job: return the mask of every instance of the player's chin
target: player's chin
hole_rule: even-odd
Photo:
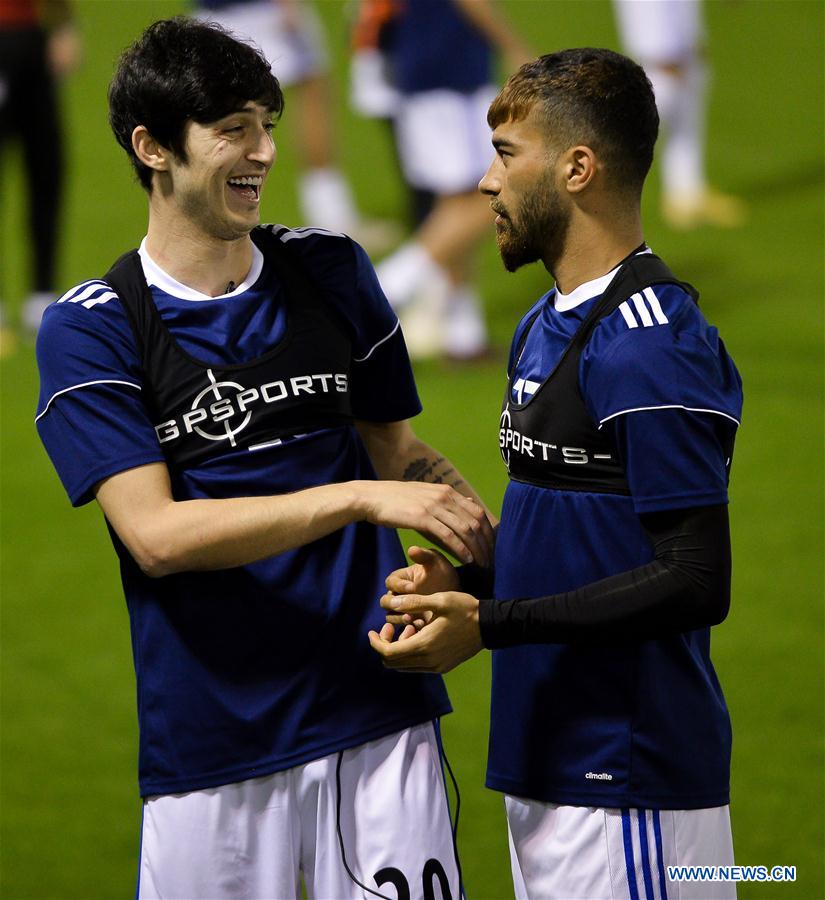
[[[260,215],[257,209],[253,212],[247,213],[240,215],[236,213],[230,216],[227,216],[222,229],[222,235],[223,239],[228,241],[237,240],[245,237],[255,228],[260,224]]]

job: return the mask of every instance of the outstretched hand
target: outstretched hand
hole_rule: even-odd
[[[394,616],[402,616],[405,625],[397,640],[393,640],[396,627],[390,623],[385,624],[380,633],[370,630],[369,638],[372,648],[381,656],[385,666],[404,671],[446,673],[483,649],[478,619],[478,600],[471,595],[454,591],[445,591],[426,596],[386,594],[381,599],[381,606]],[[414,623],[427,622],[417,627]]]
[[[464,563],[474,562],[487,568],[493,560],[494,531],[483,507],[473,499],[462,495],[449,485],[420,482],[368,481],[361,483],[361,496],[365,506],[365,518],[373,524],[414,529],[446,549]]]

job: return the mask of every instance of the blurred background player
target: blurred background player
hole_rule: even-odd
[[[707,185],[705,166],[706,114],[708,67],[705,57],[705,35],[700,0],[614,0],[617,25],[624,50],[643,66],[653,86],[663,131],[660,155],[663,218],[672,228],[687,229],[707,224],[725,227],[738,227],[745,219],[744,202]]]
[[[475,188],[489,161],[489,130],[485,120],[487,106],[494,95],[493,50],[503,53],[508,67],[515,68],[532,55],[488,0],[417,0],[411,3],[364,0],[357,29],[353,96],[356,107],[370,115],[393,114],[397,151],[404,179],[413,192],[416,229],[410,240],[377,267],[382,287],[401,318],[411,356],[424,357],[442,352],[455,359],[473,359],[488,350],[488,337],[479,295],[474,286],[475,251],[489,229],[489,212]],[[391,84],[380,82],[385,72]]]
[[[23,329],[32,334],[37,331],[45,307],[55,299],[55,277],[57,257],[57,239],[62,207],[64,180],[63,134],[57,94],[57,80],[75,70],[80,58],[80,39],[72,20],[70,4],[65,0],[3,0],[0,4],[0,154],[4,153],[10,141],[18,139],[22,148],[22,160],[26,175],[30,248],[31,292],[22,308]],[[10,352],[15,341],[0,308],[0,356]]]
[[[312,4],[303,0],[197,0],[198,18],[219,23],[239,38],[258,46],[277,74],[280,83],[295,92],[294,116],[298,163],[301,169],[297,189],[302,220],[307,224],[350,235],[372,252],[386,251],[399,240],[400,233],[396,223],[365,218],[359,213],[352,190],[339,165],[334,146],[334,115],[328,71],[328,62],[322,25]]]

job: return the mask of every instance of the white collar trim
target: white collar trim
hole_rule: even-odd
[[[562,294],[557,288],[553,298],[553,304],[556,311],[563,312],[571,310],[585,302],[604,293],[610,282],[618,270],[619,266],[616,267],[603,276],[580,285],[569,294]],[[649,248],[645,248],[636,255],[648,254],[653,253]]]
[[[178,299],[197,302],[221,299],[238,295],[244,293],[259,279],[263,266],[263,255],[254,243],[252,249],[253,255],[251,267],[244,281],[231,292],[214,297],[195,290],[177,281],[160,268],[157,264],[149,255],[145,247],[146,237],[141,242],[138,250],[144,274],[148,285],[157,287],[166,293]]]

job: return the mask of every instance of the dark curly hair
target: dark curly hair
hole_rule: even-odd
[[[527,116],[535,104],[539,104],[553,144],[567,147],[582,144],[590,146],[604,161],[607,173],[617,188],[640,192],[652,162],[654,145],[658,135],[659,119],[652,87],[643,69],[627,57],[606,49],[580,48],[548,54],[522,66],[507,82],[489,108],[488,121],[491,128],[510,120],[518,121]]]
[[[184,128],[188,119],[203,124],[222,118],[250,101],[258,102],[279,117],[284,107],[283,93],[267,62],[258,50],[237,40],[215,23],[205,23],[181,16],[155,22],[121,56],[108,91],[110,124],[117,140],[127,153],[143,187],[151,192],[152,171],[137,158],[132,146],[132,132],[142,124],[158,142],[185,161]]]

